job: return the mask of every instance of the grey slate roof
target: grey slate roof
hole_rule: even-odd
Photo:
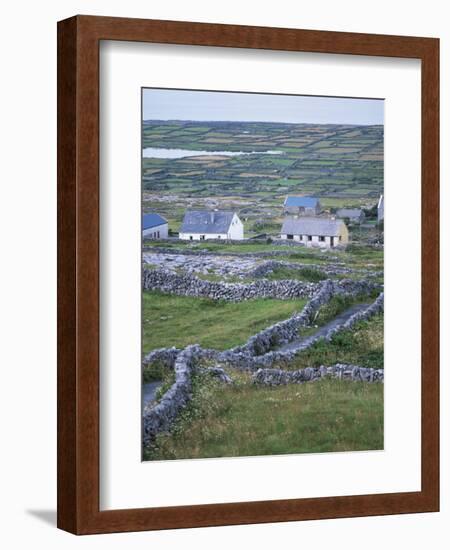
[[[231,211],[217,211],[197,210],[195,211],[186,211],[180,230],[181,233],[201,233],[205,234],[212,233],[227,233],[235,212]]]
[[[306,235],[317,236],[340,236],[342,228],[346,225],[340,220],[334,220],[326,218],[304,217],[298,218],[286,218],[282,226],[281,234]]]
[[[362,210],[360,209],[341,209],[337,210],[336,215],[341,218],[358,218],[362,215]]]
[[[169,223],[163,217],[156,213],[147,213],[149,214],[144,214],[142,218],[142,229],[144,230],[166,224]]]

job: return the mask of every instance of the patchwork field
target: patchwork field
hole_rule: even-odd
[[[383,126],[315,125],[266,123],[159,121],[144,121],[142,131],[143,147],[218,152],[213,156],[197,156],[174,159],[154,158],[142,158],[142,177],[144,209],[157,211],[168,219],[172,230],[178,231],[185,208],[230,208],[237,211],[249,236],[265,232],[264,224],[271,220],[278,225],[281,221],[281,205],[287,193],[319,195],[325,208],[360,206],[370,208],[375,204],[383,186]],[[254,153],[240,156],[221,156],[220,151]],[[266,151],[275,151],[280,154],[265,154]]]

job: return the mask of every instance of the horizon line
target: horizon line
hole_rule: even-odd
[[[193,119],[144,119],[143,117],[142,122],[187,122],[218,123],[234,123],[257,124],[262,123],[269,124],[271,123],[287,125],[302,125],[309,126],[313,125],[322,126],[350,126],[354,127],[365,126],[380,126],[384,127],[384,123],[373,123],[363,124],[347,123],[343,122],[339,123],[307,122],[290,122],[271,120],[227,120]]]

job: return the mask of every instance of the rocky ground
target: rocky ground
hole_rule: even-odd
[[[164,269],[174,273],[183,273],[208,276],[213,275],[227,278],[231,277],[238,278],[262,278],[268,276],[275,270],[281,268],[286,268],[294,270],[300,270],[306,268],[315,270],[326,276],[343,276],[353,274],[372,277],[380,276],[382,272],[369,269],[354,269],[347,267],[338,261],[327,262],[323,264],[306,263],[267,259],[267,257],[247,254],[222,254],[206,253],[196,254],[156,250],[154,251],[144,251],[143,260],[147,266],[159,269]]]
[[[149,265],[154,267],[161,268],[174,272],[183,271],[189,273],[206,275],[211,274],[226,276],[246,277],[254,269],[259,265],[263,263],[261,259],[249,257],[232,256],[214,255],[215,254],[197,256],[178,253],[166,253],[144,252],[143,257],[144,262]]]

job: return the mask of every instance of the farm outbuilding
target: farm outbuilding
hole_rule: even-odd
[[[306,196],[287,196],[284,202],[284,213],[301,215],[302,216],[314,216],[320,214],[321,210],[320,202],[318,198]]]
[[[342,219],[348,219],[352,223],[363,223],[365,219],[365,213],[360,209],[354,209],[346,208],[348,209],[343,208],[336,211],[336,217]]]
[[[296,241],[301,243],[308,247],[331,248],[338,246],[345,246],[348,242],[348,230],[343,220],[309,217],[299,217],[297,218],[287,218],[284,222],[281,231],[281,239],[286,240]]]
[[[149,213],[143,215],[142,220],[142,226],[143,238],[148,239],[164,239],[168,237],[168,223],[166,219],[156,213]]]
[[[225,240],[243,240],[244,236],[244,231],[242,222],[234,211],[224,211],[216,210],[210,211],[204,210],[186,211],[179,234],[179,238],[183,240],[206,240],[210,239]]]

